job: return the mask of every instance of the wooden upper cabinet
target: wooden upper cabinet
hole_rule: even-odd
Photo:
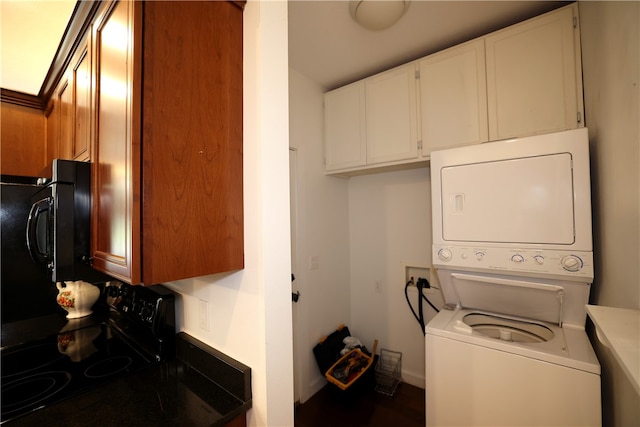
[[[68,78],[63,78],[59,85],[55,95],[57,99],[57,104],[59,109],[58,140],[58,149],[56,154],[56,158],[71,160],[73,159],[73,98],[73,86],[72,79]]]
[[[486,37],[488,109],[490,140],[560,131],[584,126],[583,122],[582,86],[577,4],[573,4],[494,33]]]
[[[53,93],[49,107],[46,112],[46,124],[47,144],[46,151],[47,163],[50,164],[56,158],[68,160],[90,161],[91,130],[92,122],[91,97],[91,53],[89,36],[85,36],[71,59],[70,63]]]
[[[243,86],[243,15],[240,3],[223,1],[177,2],[145,2],[143,64],[144,71],[142,149],[143,155],[143,280],[147,284],[240,269],[244,267],[243,174],[242,92]]]
[[[96,136],[93,173],[94,185],[92,196],[92,247],[94,267],[127,282],[140,282],[140,243],[139,234],[140,220],[139,193],[140,179],[139,120],[134,120],[133,103],[136,99],[139,116],[139,86],[134,90],[134,59],[134,52],[138,53],[133,41],[134,21],[134,11],[141,15],[140,5],[136,8],[134,2],[113,2],[108,4],[104,11],[98,18],[94,26],[96,70]],[[140,75],[136,75],[135,82],[139,85]],[[135,133],[131,126],[137,126]]]
[[[73,112],[74,130],[72,148],[73,159],[81,161],[90,161],[91,132],[91,119],[92,115],[91,104],[91,54],[89,37],[87,37],[74,57],[73,66]]]
[[[52,160],[56,158],[57,156],[59,140],[59,120],[60,116],[58,100],[54,93],[49,102],[45,110],[45,129],[46,133],[45,154],[45,160],[48,166],[48,171],[47,176],[52,177]]]
[[[59,159],[72,160],[73,148],[71,138],[73,133],[72,110],[72,100],[73,90],[70,82],[69,73],[65,73],[60,81],[54,90],[48,106],[45,111],[46,125],[46,143],[45,154],[48,173],[50,177],[52,173],[52,160]]]
[[[96,131],[94,170],[93,249],[94,267],[128,283],[148,285],[244,268],[242,166],[242,10],[235,2],[119,2],[108,3],[94,23],[96,71]]]

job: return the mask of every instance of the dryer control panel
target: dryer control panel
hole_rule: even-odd
[[[506,274],[510,272],[535,277],[547,277],[568,280],[593,281],[593,252],[567,251],[487,247],[451,246],[433,245],[433,266],[440,267],[466,269],[474,271],[498,271]]]

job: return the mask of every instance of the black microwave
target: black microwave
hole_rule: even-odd
[[[38,264],[51,271],[51,280],[56,282],[82,280],[94,283],[107,281],[111,279],[90,267],[91,175],[91,163],[56,159],[53,163],[53,179],[33,196],[32,203],[27,222],[26,235],[27,246],[32,259]]]

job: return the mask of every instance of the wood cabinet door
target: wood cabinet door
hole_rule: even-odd
[[[137,2],[118,1],[108,3],[96,22],[94,33],[96,61],[96,136],[95,157],[93,165],[92,240],[93,267],[128,283],[140,283],[140,227],[139,176],[140,170],[139,117],[136,121],[136,84],[140,76],[135,74],[134,65],[136,47],[134,43],[134,6],[141,7]]]
[[[367,165],[413,159],[417,157],[416,70],[415,62],[380,74],[365,80],[366,94],[366,123],[367,145]]]
[[[51,164],[54,159],[58,159],[73,160],[74,116],[73,118],[74,104],[73,100],[74,92],[73,74],[67,69],[53,93],[48,107],[46,113],[46,150],[45,155],[47,159],[48,169],[51,173]]]
[[[75,58],[75,65],[73,71],[73,94],[74,98],[73,107],[74,128],[73,145],[73,159],[81,161],[90,161],[91,125],[91,65],[89,43],[87,38]]]
[[[365,116],[365,86],[364,81],[360,81],[324,94],[325,147],[325,170],[330,171],[352,168],[366,165],[366,139]]]
[[[145,285],[242,269],[244,265],[243,175],[242,74],[243,13],[240,5],[234,2],[220,1],[167,2],[144,2],[144,21],[142,145],[143,172],[142,177],[142,274]]]
[[[577,5],[572,5],[532,19],[486,36],[488,105],[490,138],[493,140],[559,131],[583,126],[577,113],[582,111],[582,86],[580,73],[579,44],[575,40],[580,34],[574,26],[574,16],[577,17]]]
[[[480,39],[431,55],[419,61],[420,78],[419,83],[419,93],[422,153],[427,156],[431,150],[447,148],[484,142],[488,140],[487,100],[484,39]]]
[[[46,164],[50,165],[48,169],[48,176],[52,176],[52,162],[57,156],[59,144],[60,107],[59,106],[58,100],[54,92],[45,111],[46,140],[45,149]]]
[[[59,85],[56,93],[57,101],[59,108],[59,130],[58,143],[57,158],[68,160],[73,160],[73,94],[72,79],[68,78],[64,78]]]

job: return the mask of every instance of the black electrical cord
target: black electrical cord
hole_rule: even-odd
[[[405,290],[404,290],[407,303],[409,306],[413,315],[420,325],[423,332],[424,334],[424,319],[420,319],[420,318],[413,307],[413,306],[410,301],[408,294],[408,288],[413,284],[413,280],[412,278],[405,286]]]
[[[433,309],[435,311],[438,313],[439,312],[439,308],[438,310],[427,297],[423,294],[422,296]]]
[[[422,279],[420,278],[419,278],[416,284],[416,286],[418,290],[418,307],[420,322],[423,334],[425,334],[425,327],[426,325],[424,320],[423,305],[423,300],[422,296],[424,295],[423,292],[424,283]]]
[[[430,288],[430,285],[427,279],[419,278],[416,286],[418,290],[419,295],[418,308],[418,312],[417,314],[409,298],[408,291],[409,286],[413,285],[413,277],[405,286],[405,297],[413,315],[419,324],[424,335],[426,325],[424,320],[423,303],[423,298],[436,312],[440,312],[423,293],[423,288]]]
[[[423,299],[426,300],[429,305],[438,313],[439,311],[429,299],[423,294],[425,293],[421,293]],[[426,282],[426,286],[423,286],[423,288],[431,288],[431,287],[427,279],[421,278],[418,279],[418,285],[422,281]]]

